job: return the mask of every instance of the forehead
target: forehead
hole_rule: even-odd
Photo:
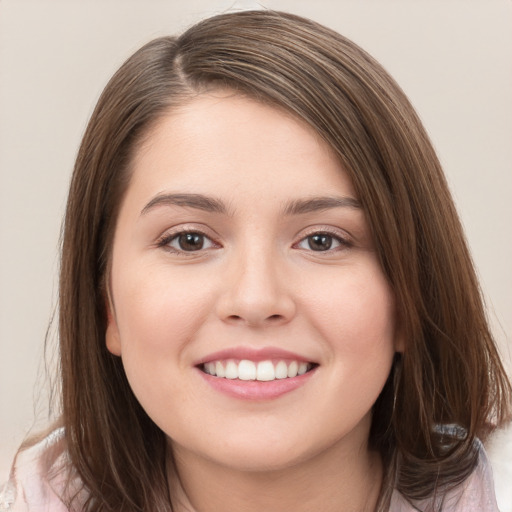
[[[273,107],[230,91],[218,90],[199,95],[179,108],[168,112],[151,128],[135,153],[132,163],[132,187],[143,189],[148,193],[157,193],[169,189],[177,191],[207,193],[215,192],[230,193],[252,190],[254,196],[267,197],[271,194],[279,195],[296,193],[311,195],[326,194],[329,189],[356,197],[351,181],[332,149],[310,126],[279,108]]]

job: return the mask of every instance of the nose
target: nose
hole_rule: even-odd
[[[241,256],[232,261],[223,279],[222,291],[217,303],[217,314],[223,321],[233,324],[239,324],[254,327],[285,324],[295,316],[296,306],[290,287],[275,255],[252,251],[252,253]]]

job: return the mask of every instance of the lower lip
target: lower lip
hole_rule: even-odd
[[[278,379],[271,381],[259,381],[253,380],[249,381],[245,381],[237,379],[231,379],[221,378],[209,375],[198,369],[201,376],[214,390],[237,399],[256,401],[272,400],[295,390],[307,383],[316,369],[316,367],[303,375],[291,378],[282,379]]]

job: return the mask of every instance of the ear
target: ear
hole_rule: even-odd
[[[120,337],[117,323],[113,310],[111,303],[110,298],[107,298],[106,302],[107,318],[107,326],[105,336],[106,346],[109,351],[114,355],[119,356],[122,354]]]

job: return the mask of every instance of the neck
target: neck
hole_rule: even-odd
[[[279,469],[255,471],[247,471],[216,464],[181,447],[173,446],[174,463],[169,463],[170,487],[174,512],[217,512],[221,510],[236,510],[240,512],[281,512],[286,509],[301,512],[316,510],[324,512],[373,512],[377,505],[382,479],[382,463],[379,454],[367,450],[366,442],[348,450],[343,445],[330,448],[310,459]]]

